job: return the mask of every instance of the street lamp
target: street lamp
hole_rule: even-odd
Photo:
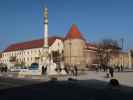
[[[123,67],[124,65],[124,58],[123,53],[121,57],[121,63]],[[124,38],[119,39],[121,40],[121,49],[123,50]]]
[[[71,65],[71,48],[72,42],[71,44],[71,39],[69,39],[69,43],[70,53],[70,67]]]

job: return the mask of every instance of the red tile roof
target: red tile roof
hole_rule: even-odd
[[[65,38],[66,39],[74,39],[79,38],[85,40],[80,32],[75,24],[73,24],[70,29]]]
[[[37,39],[39,40],[35,40],[24,42],[18,43],[9,45],[3,52],[7,52],[11,51],[22,50],[28,49],[37,48],[43,47],[44,43],[44,40],[42,39]],[[49,46],[51,46],[53,44],[56,39],[60,39],[63,40],[63,38],[59,37],[49,37],[48,42]]]

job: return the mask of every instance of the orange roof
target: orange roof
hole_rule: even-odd
[[[37,48],[43,47],[44,43],[44,40],[42,39],[37,39],[39,40],[35,40],[24,42],[18,43],[9,45],[3,52],[7,52],[11,51],[22,50],[28,49]],[[50,47],[54,42],[56,39],[60,39],[63,40],[63,38],[59,37],[49,37],[48,39],[48,43]]]
[[[80,32],[75,24],[73,24],[70,29],[65,38],[66,39],[76,39],[77,38],[85,40]]]

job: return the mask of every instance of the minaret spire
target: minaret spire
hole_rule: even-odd
[[[45,5],[44,12],[44,47],[47,48],[48,48],[48,9]]]

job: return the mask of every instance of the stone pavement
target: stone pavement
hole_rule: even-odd
[[[83,74],[77,75],[79,76],[65,75],[60,75],[48,77],[44,76],[18,76],[18,74],[16,73],[10,73],[12,72],[4,73],[0,73],[0,77],[4,77],[17,78],[15,79],[20,78],[18,79],[32,80],[47,81],[51,79],[51,77],[56,77],[59,81],[64,80],[66,80],[71,77],[72,78],[79,80],[87,80],[94,79],[103,81],[108,82],[110,82],[108,81],[112,78],[106,78],[106,72],[98,72],[92,71],[88,71]],[[129,86],[133,87],[133,72],[127,71],[129,72],[116,72],[114,73],[114,77],[112,77],[118,79],[120,84],[123,85]]]
[[[102,81],[109,82],[111,78],[110,76],[110,78],[106,78],[106,72],[101,72],[90,71],[86,72],[85,74],[83,74],[76,76],[69,76],[71,75],[67,76],[57,76],[58,80],[66,80],[71,77],[72,78],[79,80],[89,80],[94,79]],[[116,72],[115,71],[114,76],[113,78],[117,79],[121,85],[124,85],[133,87],[133,72]]]

